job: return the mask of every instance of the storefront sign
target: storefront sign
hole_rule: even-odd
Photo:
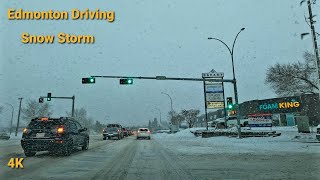
[[[215,109],[224,108],[224,102],[207,102],[207,108],[210,109]]]
[[[278,113],[283,113],[300,112],[302,104],[301,105],[301,101],[299,97],[295,97],[293,98],[282,98],[270,99],[262,101],[259,103],[257,108],[259,111],[259,112]]]
[[[249,118],[248,121],[249,119],[248,123],[250,127],[272,127],[272,119],[256,118]]]

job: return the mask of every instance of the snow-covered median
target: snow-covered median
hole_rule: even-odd
[[[313,143],[303,143],[294,137],[300,136],[300,139],[306,139],[313,138],[313,135],[299,134],[295,127],[274,127],[271,131],[276,131],[282,133],[281,136],[275,137],[255,137],[245,138],[241,139],[221,136],[219,137],[203,138],[194,136],[190,131],[200,130],[198,129],[186,129],[175,134],[154,134],[153,138],[163,145],[170,149],[174,151],[179,151],[180,153],[193,154],[208,154],[231,153],[266,153],[270,152],[289,153],[291,152],[320,153],[320,148],[319,144]],[[270,130],[270,128],[260,128],[259,130]]]

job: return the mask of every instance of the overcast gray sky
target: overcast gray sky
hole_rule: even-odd
[[[201,73],[214,69],[225,74],[225,78],[232,78],[231,58],[226,48],[217,41],[207,40],[208,37],[216,37],[221,39],[231,46],[235,36],[242,27],[246,28],[239,36],[236,44],[234,56],[240,102],[256,99],[272,98],[276,96],[271,89],[264,84],[266,69],[277,62],[287,62],[301,60],[303,52],[312,50],[311,37],[300,40],[300,33],[310,32],[303,16],[307,13],[307,6],[299,6],[300,0],[203,0],[199,1],[183,0],[170,1],[166,0],[123,0],[119,1],[95,0],[57,0],[53,1],[43,0],[23,0],[15,1],[5,0],[1,5],[0,37],[1,41],[1,71],[0,75],[1,89],[0,98],[2,102],[11,103],[18,110],[18,97],[24,97],[23,104],[28,99],[38,100],[39,96],[46,95],[49,91],[54,96],[76,96],[76,108],[84,107],[94,119],[102,121],[107,116],[113,121],[119,121],[125,124],[143,124],[158,114],[157,107],[162,110],[163,119],[167,118],[167,113],[170,109],[170,99],[160,92],[169,93],[173,99],[173,110],[196,108],[204,112],[204,106],[203,87],[201,82],[141,80],[134,80],[134,84],[130,86],[119,86],[119,80],[113,79],[96,79],[96,84],[90,85],[81,85],[81,78],[92,75],[156,76],[161,75],[173,77],[201,77]],[[77,21],[11,21],[7,20],[7,8],[22,8],[26,11],[59,10],[69,11],[73,8],[82,9],[88,8],[93,10],[97,8],[107,11],[114,10],[116,14],[114,24],[99,20]],[[97,38],[94,45],[64,45],[56,43],[49,45],[25,45],[20,42],[20,37],[23,32],[27,32],[31,34],[56,35],[60,32],[76,34],[92,34]],[[60,116],[71,110],[71,101],[54,99],[50,103],[54,110],[54,116]],[[226,96],[233,96],[232,84],[225,84],[225,90]],[[10,116],[7,110],[2,116],[5,122]],[[319,6],[315,6],[314,11],[319,13]]]

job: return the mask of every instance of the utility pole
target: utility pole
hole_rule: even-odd
[[[311,32],[313,43],[314,51],[316,59],[315,66],[316,66],[316,70],[318,77],[318,84],[319,100],[320,98],[320,71],[319,73],[320,69],[320,63],[318,47],[317,43],[317,39],[315,30],[314,25],[313,17],[311,4],[311,0],[308,0],[307,2],[308,6],[309,16]]]
[[[20,115],[21,111],[21,107],[22,99],[24,98],[17,98],[21,101],[20,102],[19,108],[18,115],[17,125],[15,135],[16,137],[18,132],[19,127]]]

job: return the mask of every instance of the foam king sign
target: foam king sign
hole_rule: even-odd
[[[259,106],[260,110],[264,109],[263,110],[275,109],[279,109],[283,108],[281,109],[290,108],[296,108],[300,106],[300,103],[298,102],[281,102],[279,103],[267,104],[263,104]]]
[[[263,111],[274,112],[274,113],[279,112],[296,112],[300,110],[301,108],[301,102],[298,100],[293,98],[290,100],[287,98],[282,98],[284,99],[268,100],[264,101],[266,102],[260,103],[259,103],[258,107],[259,111]]]

